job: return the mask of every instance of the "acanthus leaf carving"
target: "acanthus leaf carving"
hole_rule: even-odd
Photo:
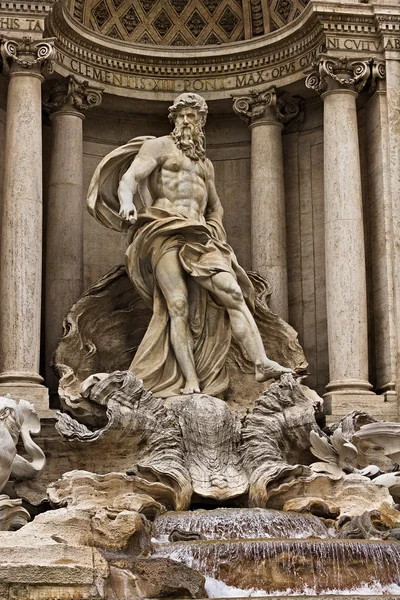
[[[63,109],[76,109],[79,113],[83,113],[101,104],[102,97],[102,89],[91,86],[87,80],[81,81],[73,75],[71,75],[61,80],[53,81],[44,92],[43,97],[43,105],[46,111],[50,113]]]

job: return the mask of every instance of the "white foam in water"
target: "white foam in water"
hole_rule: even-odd
[[[378,582],[364,585],[360,587],[344,590],[335,590],[329,589],[321,591],[317,594],[316,590],[311,588],[303,588],[301,591],[297,590],[288,589],[284,591],[276,591],[269,593],[262,590],[253,589],[243,589],[230,586],[219,580],[210,577],[206,577],[205,588],[209,598],[228,598],[251,597],[286,596],[312,596],[331,595],[340,596],[353,595],[364,596],[372,595],[376,596],[385,595],[400,595],[400,585],[394,584],[383,586]]]
[[[230,586],[219,580],[210,577],[206,577],[205,588],[209,598],[236,598],[240,597],[261,596],[268,596],[267,592],[259,590],[253,589],[243,589]]]

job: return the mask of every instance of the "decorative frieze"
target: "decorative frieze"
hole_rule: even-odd
[[[307,77],[305,83],[306,87],[322,94],[333,89],[341,88],[352,90],[359,94],[363,90],[369,80],[373,90],[376,86],[376,78],[385,78],[385,67],[383,61],[376,61],[370,58],[352,60],[345,57],[333,57],[326,55],[321,55],[317,61],[313,63],[313,70]]]
[[[52,38],[33,42],[31,37],[24,37],[20,40],[9,39],[1,41],[0,45],[0,49],[3,67],[3,72],[6,74],[11,73],[16,70],[34,72],[45,75],[52,72],[52,59],[54,55],[54,39]]]
[[[91,86],[87,80],[81,81],[73,75],[71,75],[61,80],[52,81],[49,86],[44,92],[43,97],[43,105],[47,113],[53,113],[62,110],[70,110],[77,111],[82,114],[92,108],[96,107],[101,103],[102,95],[102,90]]]
[[[292,96],[289,92],[284,92],[278,95],[274,86],[268,89],[261,91],[254,90],[250,91],[249,95],[234,98],[233,107],[234,112],[243,120],[248,124],[253,124],[257,122],[268,120],[276,120],[280,123],[285,124],[291,121],[302,119],[303,100],[298,96]]]

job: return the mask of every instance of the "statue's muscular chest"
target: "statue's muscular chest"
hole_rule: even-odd
[[[169,181],[173,184],[193,184],[203,186],[206,179],[206,173],[205,166],[203,161],[193,161],[182,152],[180,151],[176,151],[166,158],[161,167],[160,172],[161,176],[165,183]]]

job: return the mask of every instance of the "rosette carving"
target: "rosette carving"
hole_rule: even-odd
[[[102,98],[102,89],[100,89],[90,86],[88,81],[81,81],[72,74],[64,79],[51,82],[43,94],[43,104],[44,108],[49,114],[61,110],[75,110],[83,114],[90,109],[100,105]]]
[[[25,70],[35,71],[44,74],[49,74],[52,70],[52,59],[54,55],[54,38],[51,38],[38,41],[34,41],[29,37],[25,37],[20,40],[2,40],[0,43],[0,48],[3,67],[3,71],[6,75],[12,70],[13,66]]]
[[[312,63],[313,71],[307,75],[305,83],[306,87],[315,91],[321,94],[331,89],[340,88],[353,90],[359,93],[363,90],[369,80],[371,84],[371,89],[376,88],[376,78],[385,78],[385,67],[383,62],[368,58],[364,59],[356,59],[340,58],[321,55],[318,61]]]
[[[267,120],[276,120],[284,124],[294,120],[300,120],[302,117],[303,100],[297,96],[293,96],[287,92],[277,95],[275,86],[262,91],[252,90],[247,96],[233,97],[233,110],[243,120],[248,124],[252,124],[258,121]]]

